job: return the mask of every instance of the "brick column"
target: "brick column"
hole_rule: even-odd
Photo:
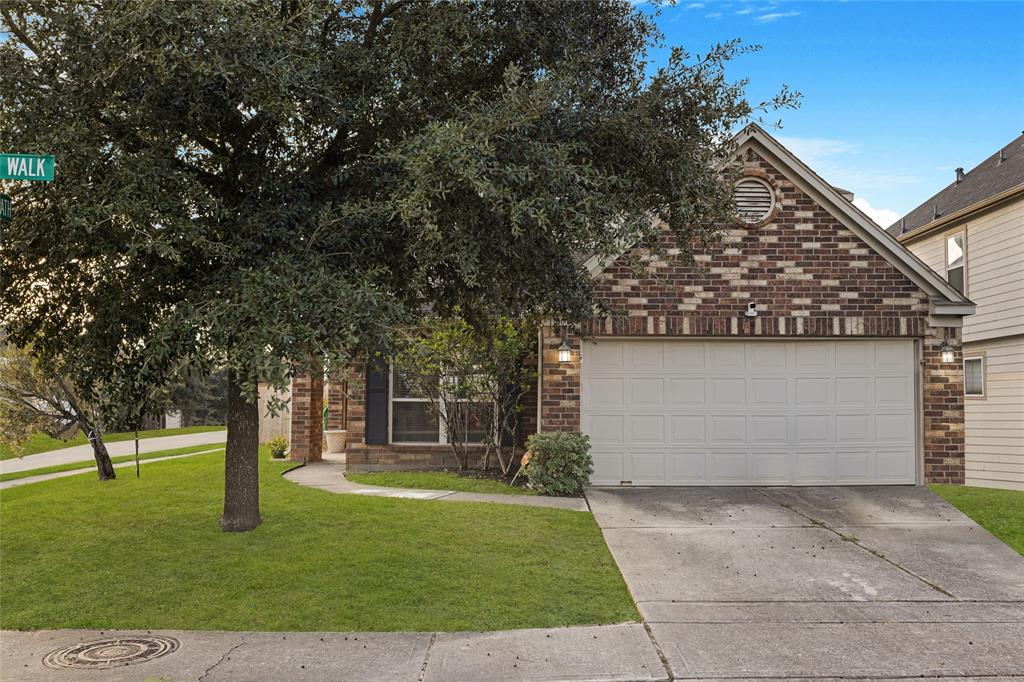
[[[323,403],[323,381],[321,377],[308,374],[299,374],[292,379],[291,428],[291,459],[296,460],[304,460],[308,462],[320,461],[322,457],[323,421],[322,413]]]
[[[347,372],[346,391],[347,411],[346,428],[348,432],[348,443],[353,444],[363,444],[365,437],[365,421],[366,417],[365,398],[365,363],[361,361],[353,361],[349,366]]]
[[[339,369],[329,376],[327,388],[327,429],[332,430],[346,429],[345,411],[346,391],[345,383],[348,372],[344,369]]]
[[[965,480],[964,413],[964,386],[960,329],[954,328],[928,327],[923,347],[924,477],[927,483],[940,483],[963,484]],[[940,349],[945,341],[955,350],[953,362],[942,363]]]
[[[566,339],[572,351],[571,361],[564,363],[558,361],[558,349],[563,340],[558,328],[545,327],[543,331],[541,380],[542,384],[541,392],[542,408],[540,431],[580,431],[580,339],[571,335]]]

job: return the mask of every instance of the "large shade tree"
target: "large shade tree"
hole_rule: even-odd
[[[261,376],[281,385],[289,372],[381,347],[393,325],[428,308],[439,314],[458,309],[473,324],[523,310],[567,321],[589,313],[589,284],[578,255],[611,252],[629,240],[642,239],[658,215],[688,243],[730,216],[727,133],[758,110],[792,103],[789,92],[760,105],[745,100],[742,83],[726,80],[723,67],[742,47],[733,42],[696,57],[674,48],[666,66],[649,72],[648,51],[661,40],[651,17],[626,0],[587,3],[396,0],[255,0],[63,2],[4,0],[0,17],[8,37],[0,46],[0,149],[57,154],[57,181],[14,188],[14,221],[0,228],[0,319],[12,341],[66,360],[83,385],[103,380],[113,400],[137,405],[184,368],[229,368],[224,530],[247,530],[259,524],[255,382]]]

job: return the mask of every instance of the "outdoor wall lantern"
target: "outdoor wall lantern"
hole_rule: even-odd
[[[567,340],[563,339],[561,344],[558,349],[558,359],[560,363],[568,363],[571,359],[571,349],[568,344]]]
[[[940,348],[941,360],[944,363],[951,363],[955,360],[954,350],[945,340]]]

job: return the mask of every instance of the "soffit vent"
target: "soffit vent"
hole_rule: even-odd
[[[769,216],[774,206],[774,197],[771,187],[761,179],[749,177],[740,180],[735,186],[734,197],[738,215],[743,220],[748,223],[758,223]]]

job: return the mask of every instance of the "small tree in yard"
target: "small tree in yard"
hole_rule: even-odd
[[[461,469],[467,469],[470,459],[470,446],[474,444],[472,433],[478,433],[475,443],[484,446],[483,465],[488,470],[492,454],[496,457],[503,474],[508,474],[515,459],[521,402],[536,375],[526,365],[536,327],[525,321],[516,322],[505,318],[475,328],[462,318],[428,318],[413,330],[405,333],[391,360],[402,382],[427,399],[445,427],[449,444]]]
[[[755,112],[793,103],[788,91],[761,105],[744,99],[744,82],[725,79],[725,64],[746,48],[727,42],[696,58],[675,47],[663,67],[651,70],[649,50],[665,47],[651,15],[629,0],[586,3],[419,0],[206,0],[202,2],[50,2],[3,0],[0,11],[0,150],[56,154],[56,181],[14,187],[14,219],[0,227],[0,329],[44,358],[64,358],[82,389],[103,385],[112,404],[137,405],[183,371],[227,368],[227,436],[222,529],[241,532],[259,525],[257,378],[282,388],[292,368],[333,367],[348,357],[384,349],[395,324],[415,320],[426,307],[440,317],[496,315],[572,320],[590,315],[592,281],[576,256],[613,254],[625,243],[653,237],[657,216],[674,231],[684,252],[732,218],[729,133]]]
[[[48,370],[26,351],[7,345],[0,350],[0,435],[16,449],[20,443],[35,433],[44,433],[54,438],[67,440],[81,431],[90,439],[100,481],[117,478],[102,437],[102,423],[99,412],[94,403],[81,396],[67,377],[58,372]]]

